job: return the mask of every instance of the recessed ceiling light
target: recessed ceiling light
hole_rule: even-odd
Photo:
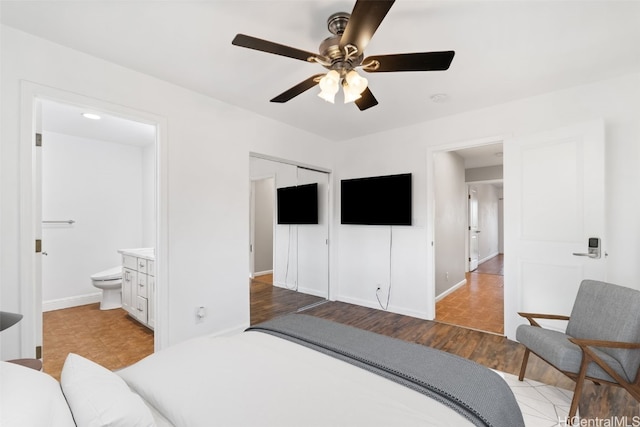
[[[95,120],[100,120],[101,118],[101,116],[97,114],[93,113],[82,113],[82,116],[88,119]]]
[[[447,94],[443,93],[438,93],[430,96],[430,98],[433,102],[438,103],[443,103],[447,101],[448,101],[449,98]]]

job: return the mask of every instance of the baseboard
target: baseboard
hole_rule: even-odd
[[[85,305],[95,303],[100,303],[102,294],[100,291],[96,293],[88,294],[76,296],[57,299],[45,301],[42,302],[42,311],[45,312],[62,309]]]
[[[254,279],[257,275],[258,276],[269,274],[273,274],[273,270],[265,270],[267,271],[254,272],[253,275]]]
[[[326,298],[327,294],[327,291],[323,292],[316,289],[312,289],[301,287],[299,287],[297,291],[306,294],[323,298]]]
[[[290,284],[286,285],[281,282],[275,282],[275,280],[272,284],[274,286],[293,291],[295,291],[310,295],[319,297],[326,298],[326,293],[318,290],[307,288],[299,286],[296,288],[294,284]]]
[[[483,258],[478,261],[479,265],[480,264],[489,260],[501,254],[498,252],[496,252]]]
[[[286,284],[280,281],[273,281],[272,284],[274,286],[289,290],[296,291],[296,285],[291,283],[290,284]]]
[[[440,301],[441,300],[445,297],[466,284],[466,279],[463,279],[463,280],[453,286],[442,293],[436,297],[436,302]]]

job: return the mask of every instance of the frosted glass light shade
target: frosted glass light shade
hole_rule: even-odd
[[[351,70],[346,74],[345,79],[351,89],[358,94],[360,94],[365,91],[368,85],[368,80],[358,74],[355,70]]]
[[[345,104],[351,102],[352,102],[362,97],[361,96],[360,93],[349,85],[344,83],[343,87],[344,97],[344,102]]]
[[[321,91],[318,96],[328,102],[335,103],[335,94],[339,91],[339,86],[340,76],[338,72],[334,70],[330,70],[325,76],[321,78],[319,84]]]

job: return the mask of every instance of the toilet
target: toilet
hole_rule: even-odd
[[[122,287],[122,266],[118,266],[94,274],[90,276],[92,281],[93,286],[102,290],[102,296],[100,304],[100,310],[108,310],[122,307],[121,289]]]

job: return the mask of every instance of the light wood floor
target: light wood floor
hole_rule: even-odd
[[[321,305],[305,310],[305,314],[313,315],[393,337],[439,349],[474,361],[490,368],[517,375],[523,353],[523,346],[499,335],[434,321],[428,321],[378,310],[337,302],[327,302]],[[45,313],[44,371],[56,376],[58,365],[47,361],[48,358],[64,359],[68,350],[56,341],[68,339],[74,343],[71,347],[76,352],[97,361],[110,369],[116,369],[143,357],[152,351],[153,341],[150,331],[125,315],[119,315],[118,310],[101,311],[94,305]],[[623,389],[605,385],[597,386],[590,383],[585,385],[580,405],[580,413],[583,418],[629,417],[640,416],[640,405]],[[291,296],[292,291],[271,289],[265,281],[251,286],[252,322],[259,321],[297,310],[301,307],[300,294]],[[527,378],[570,389],[574,383],[532,354],[527,372]],[[82,323],[93,324],[100,332],[97,337],[82,338]],[[289,304],[274,298],[274,293],[290,299]],[[128,337],[122,331],[130,328],[135,336]],[[60,317],[63,324],[53,324],[53,317]],[[102,342],[104,350],[96,350],[98,341]],[[75,312],[75,318],[59,312]],[[65,332],[53,333],[58,327]],[[65,323],[74,322],[75,326]]]
[[[504,334],[504,282],[503,271],[504,259],[503,255],[498,255],[481,264],[472,272],[466,273],[466,284],[457,289],[436,303],[436,320],[447,323],[499,334]]]
[[[99,303],[65,309],[52,311],[43,313],[43,370],[59,380],[64,361],[69,353],[75,353],[94,361],[112,370],[119,369],[130,365],[153,353],[154,345],[154,336],[152,331],[131,318],[124,309],[99,310]]]

